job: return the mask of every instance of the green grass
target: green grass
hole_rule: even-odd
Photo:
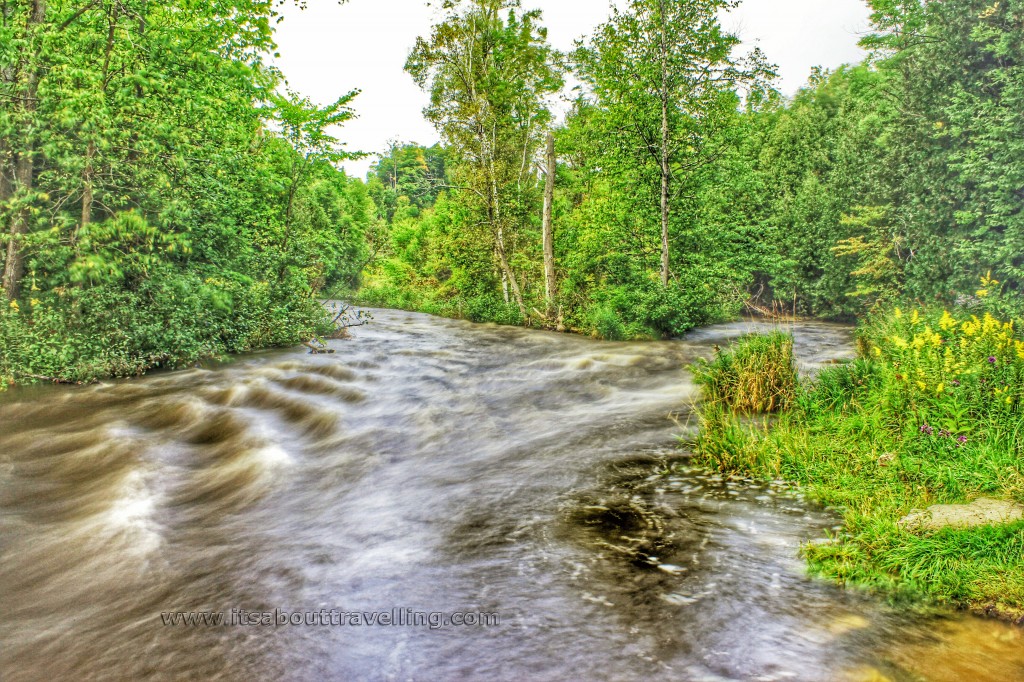
[[[693,368],[696,381],[703,389],[703,400],[707,407],[720,410],[726,408],[736,413],[772,413],[784,408],[794,399],[798,383],[793,354],[793,338],[781,331],[763,335],[747,335],[726,350],[717,349],[712,361],[698,361]]]
[[[964,530],[912,531],[900,528],[896,522],[911,511],[940,503],[967,503],[981,496],[1024,502],[1024,415],[1021,405],[1024,394],[1024,350],[1012,328],[989,318],[954,317],[939,311],[909,316],[894,312],[872,319],[861,332],[862,359],[823,370],[814,381],[797,385],[787,408],[770,422],[749,419],[751,400],[729,400],[727,387],[749,385],[731,378],[737,357],[746,352],[767,353],[764,362],[746,361],[745,367],[778,366],[779,340],[750,340],[695,369],[710,398],[698,408],[702,428],[695,445],[697,462],[725,473],[792,481],[819,503],[839,509],[846,525],[833,544],[808,546],[803,550],[813,572],[843,584],[866,586],[892,595],[909,595],[1013,618],[1024,616],[1024,523]]]

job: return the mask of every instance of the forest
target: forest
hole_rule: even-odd
[[[508,0],[445,1],[443,18],[423,34],[409,54],[405,70],[431,97],[425,114],[443,141],[432,147],[396,142],[382,152],[365,181],[345,176],[338,163],[353,154],[342,142],[340,125],[355,114],[356,91],[324,107],[293,92],[269,61],[281,5],[267,0],[234,0],[203,5],[126,0],[85,2],[5,1],[0,14],[0,220],[5,304],[0,315],[0,375],[7,384],[43,377],[64,381],[129,375],[251,349],[297,343],[329,332],[320,301],[328,297],[467,319],[570,330],[607,339],[662,338],[741,314],[745,306],[846,321],[903,297],[936,305],[977,303],[980,276],[1000,282],[1006,316],[1018,315],[1024,251],[1024,80],[1020,2],[871,2],[873,31],[862,39],[870,58],[832,71],[817,70],[791,99],[777,92],[771,55],[743,51],[720,20],[735,0],[630,0],[567,54],[549,46],[541,12]]]
[[[106,376],[134,376],[154,367],[181,367],[200,359],[309,340],[328,323],[318,297],[336,286],[351,289],[368,254],[367,237],[377,212],[363,182],[346,177],[336,164],[350,154],[336,136],[337,127],[352,116],[353,91],[324,107],[286,89],[282,75],[268,64],[279,7],[263,0],[204,3],[121,0],[78,2],[36,0],[1,3],[0,10],[0,237],[5,300],[0,318],[0,384],[48,379],[71,383]]]
[[[366,272],[359,299],[373,305],[395,306],[474,320],[564,328],[609,339],[667,337],[739,314],[746,304],[825,319],[850,320],[903,297],[936,305],[977,303],[981,276],[1001,282],[1007,316],[1020,314],[1024,190],[1022,4],[1014,2],[872,2],[873,32],[862,39],[870,58],[829,72],[818,69],[795,97],[786,99],[775,88],[771,54],[739,54],[739,38],[724,31],[719,17],[736,2],[637,0],[618,10],[571,54],[557,54],[547,45],[541,15],[503,1],[454,6],[449,17],[416,45],[406,69],[432,96],[426,115],[442,135],[442,149],[398,145],[383,155],[369,181],[387,235]],[[553,121],[552,95],[561,93],[572,103],[564,122]],[[567,78],[583,85],[566,92]]]

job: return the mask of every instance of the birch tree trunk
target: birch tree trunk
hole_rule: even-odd
[[[555,313],[556,285],[553,240],[553,207],[556,166],[555,142],[553,133],[548,132],[547,137],[546,160],[546,177],[544,193],[543,219],[542,223],[546,302],[546,316],[550,319]]]
[[[668,49],[666,30],[666,13],[665,0],[660,1],[660,27],[661,89],[660,93],[661,103],[661,146],[660,150],[661,178],[661,282],[663,286],[668,286],[670,271],[669,230],[670,201],[669,190],[670,190],[669,125],[668,115],[669,111],[669,96]]]

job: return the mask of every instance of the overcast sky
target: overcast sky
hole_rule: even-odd
[[[417,36],[428,35],[437,14],[424,0],[351,0],[341,7],[333,0],[309,0],[307,10],[288,9],[276,36],[281,56],[276,63],[283,70],[291,88],[324,105],[351,89],[363,90],[353,104],[359,118],[347,123],[341,135],[351,149],[374,153],[383,150],[391,138],[431,145],[439,139],[435,131],[420,115],[427,99],[402,68]],[[790,95],[805,83],[813,66],[835,67],[864,57],[856,42],[867,27],[868,10],[864,0],[748,0],[725,20],[726,27],[737,32],[748,45],[757,44],[779,68],[781,91]],[[524,8],[542,8],[551,44],[564,51],[608,17],[609,0],[523,0]],[[363,178],[373,158],[346,163],[348,173]]]

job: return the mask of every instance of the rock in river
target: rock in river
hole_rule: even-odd
[[[1013,502],[986,498],[980,498],[969,504],[948,504],[934,505],[923,511],[912,512],[898,522],[901,527],[913,530],[937,530],[948,527],[963,528],[1010,523],[1024,519],[1024,505]]]

